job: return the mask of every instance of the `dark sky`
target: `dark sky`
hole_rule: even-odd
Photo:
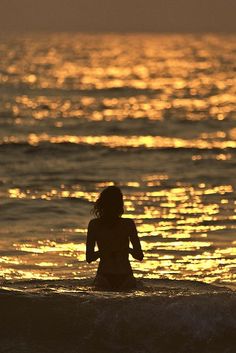
[[[40,30],[63,31],[93,31],[97,32],[104,31],[135,32],[207,32],[236,32],[236,0],[0,0],[0,31],[9,31],[35,31]]]

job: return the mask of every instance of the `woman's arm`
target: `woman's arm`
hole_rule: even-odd
[[[90,263],[97,260],[100,256],[100,255],[99,251],[94,251],[95,246],[96,242],[94,228],[92,223],[94,222],[90,221],[88,227],[87,239],[86,244],[86,260],[89,264]]]
[[[131,227],[130,240],[133,247],[134,248],[129,248],[129,251],[130,253],[133,257],[134,258],[140,261],[142,261],[144,256],[143,253],[141,246],[140,241],[138,237],[138,236],[135,224],[132,220],[131,222]]]

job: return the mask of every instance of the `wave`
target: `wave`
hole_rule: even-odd
[[[3,85],[0,85],[0,94],[7,94],[11,95],[13,94],[18,95],[20,90],[20,94],[24,94],[29,96],[34,95],[45,95],[49,97],[54,95],[73,96],[105,96],[107,97],[128,96],[128,97],[138,95],[154,95],[159,94],[163,91],[160,89],[136,88],[132,86],[128,86],[105,88],[97,88],[85,89],[87,88],[81,89],[79,86],[78,88],[64,87],[60,88],[56,87],[49,88],[33,87],[29,84],[23,84],[19,82],[18,84],[14,85],[4,83]]]
[[[63,145],[95,146],[112,148],[113,149],[121,149],[119,148],[131,149],[135,148],[148,149],[180,150],[199,150],[203,151],[208,150],[223,150],[227,149],[234,150],[236,149],[236,141],[232,140],[221,140],[223,141],[200,139],[187,139],[164,136],[142,135],[137,136],[129,135],[90,135],[86,136],[72,135],[53,135],[46,134],[30,134],[22,138],[23,137],[12,136],[6,137],[0,142],[0,146],[30,146],[35,147],[43,145],[50,146]]]
[[[227,289],[196,282],[161,280],[157,281],[145,280],[136,291],[123,293],[119,292],[96,292],[87,281],[73,281],[38,281],[9,283],[3,287],[0,292],[1,319],[0,334],[6,348],[11,352],[12,339],[16,342],[21,342],[25,352],[41,352],[42,343],[47,346],[48,352],[116,352],[141,352],[145,353],[162,352],[182,352],[233,353],[236,341],[235,337],[236,323],[236,293]]]

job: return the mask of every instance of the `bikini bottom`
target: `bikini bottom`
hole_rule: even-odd
[[[133,275],[134,274],[120,274],[104,273],[100,273],[99,275],[98,273],[94,281],[94,284],[97,289],[114,290],[123,290],[132,289],[136,288],[136,281]]]

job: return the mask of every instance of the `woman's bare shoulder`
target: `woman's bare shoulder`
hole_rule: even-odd
[[[134,223],[133,219],[128,218],[124,218],[122,217],[121,219],[124,224],[128,226],[133,226],[134,224]]]
[[[117,225],[119,224],[124,227],[129,228],[134,226],[134,221],[132,219],[128,218],[122,218],[124,217],[120,218],[118,223]],[[96,228],[100,227],[105,224],[104,223],[100,218],[95,218],[90,220],[89,225],[90,228]]]
[[[89,222],[89,226],[91,227],[95,227],[100,224],[100,219],[98,218],[93,218],[95,219],[91,219]]]

